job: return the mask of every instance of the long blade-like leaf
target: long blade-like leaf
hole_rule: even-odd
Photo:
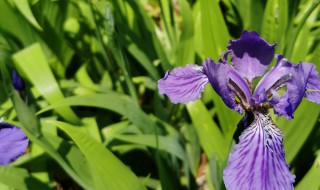
[[[153,132],[156,127],[155,123],[134,103],[132,99],[127,96],[119,94],[113,93],[108,94],[94,94],[79,96],[75,96],[63,99],[62,101],[53,104],[37,113],[41,113],[51,109],[60,107],[65,106],[86,106],[102,108],[106,109],[111,110],[125,116],[139,128],[143,132],[147,134],[153,133]]]
[[[145,189],[145,188],[134,173],[127,167],[107,149],[101,144],[84,133],[76,128],[66,123],[57,121],[49,121],[47,122],[56,126],[70,136],[82,152],[87,159],[92,173],[95,187],[95,189],[104,190],[112,189],[125,190],[129,188],[132,189]]]
[[[37,43],[13,55],[13,59],[16,65],[32,83],[36,87],[40,93],[42,95],[51,103],[64,99],[64,97],[55,78],[54,77],[44,53],[39,43]],[[55,110],[68,121],[75,123],[79,122],[79,120],[72,110],[68,107],[63,107]]]
[[[6,184],[12,188],[21,190],[36,189],[44,189],[42,190],[51,189],[49,186],[39,181],[35,178],[30,175],[27,170],[21,168],[17,168],[8,166],[0,166],[0,183]]]

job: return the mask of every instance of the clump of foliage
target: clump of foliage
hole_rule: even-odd
[[[207,56],[217,61],[220,53],[224,52],[229,40],[239,37],[243,30],[256,31],[270,43],[278,42],[276,52],[296,63],[302,60],[314,63],[320,69],[320,22],[318,1],[310,0],[301,1],[275,0],[262,1],[244,0],[197,0],[193,1],[137,0],[120,1],[116,0],[71,0],[67,1],[35,0],[2,0],[0,4],[0,80],[1,84],[0,101],[0,116],[6,117],[7,122],[22,128],[30,142],[26,153],[8,166],[0,166],[0,188],[5,189],[109,189],[196,189],[202,188],[223,189],[222,172],[227,163],[229,150],[232,150],[234,132],[241,116],[225,107],[221,99],[210,88],[206,89],[201,99],[186,105],[175,105],[157,92],[157,82],[167,70],[190,63],[200,64]],[[290,164],[291,172],[296,175],[295,189],[316,189],[320,187],[319,122],[320,106],[303,101],[295,113],[295,120],[289,121],[272,115],[273,119],[283,132],[286,156],[286,161]],[[11,72],[15,68],[25,82],[25,90],[19,92],[12,87]]]

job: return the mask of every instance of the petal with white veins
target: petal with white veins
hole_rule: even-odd
[[[234,150],[229,157],[229,162],[224,171],[223,177],[227,190],[268,190],[272,189],[283,190],[292,190],[295,176],[289,172],[289,167],[285,160],[285,156],[283,148],[283,137],[279,128],[274,125],[269,115],[266,113],[255,112],[255,119],[250,126],[245,129],[240,137],[239,144],[235,145]]]
[[[164,77],[158,81],[158,88],[160,94],[166,94],[173,103],[182,103],[186,104],[190,101],[194,101],[201,97],[201,93],[203,92],[204,88],[208,81],[207,76],[203,74],[202,67],[200,66],[190,64],[184,67],[179,67],[174,69],[170,72],[167,72]]]

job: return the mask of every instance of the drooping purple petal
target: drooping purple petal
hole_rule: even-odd
[[[304,69],[304,74],[306,82],[306,89],[305,96],[309,101],[314,102],[319,104],[320,102],[320,79],[317,71],[315,65],[311,64],[312,63],[301,62],[302,66]]]
[[[278,116],[284,115],[288,119],[293,119],[294,112],[298,106],[301,102],[303,97],[306,97],[310,101],[320,103],[320,80],[318,74],[314,65],[309,63],[301,62],[297,65],[293,65],[290,71],[292,74],[292,79],[287,82],[287,89],[284,94],[281,98],[279,103],[274,105],[274,111]]]
[[[265,39],[260,38],[259,34],[253,31],[254,32],[243,31],[239,39],[235,40],[231,40],[227,48],[231,51],[232,62],[236,70],[251,83],[253,78],[260,76],[265,72],[268,67],[274,56],[275,50],[275,44],[271,45],[264,40]]]
[[[160,94],[166,94],[173,103],[182,103],[186,104],[190,101],[194,101],[201,97],[201,94],[204,89],[205,85],[207,84],[208,80],[207,76],[203,74],[202,68],[201,66],[189,64],[185,67],[179,67],[174,69],[170,72],[167,72],[164,77],[158,81],[158,88]]]
[[[282,85],[286,84],[286,82],[292,78],[292,75],[291,70],[292,64],[285,59],[283,59],[283,56],[279,55],[277,61],[276,65],[261,79],[256,87],[252,97],[256,104],[263,103],[268,101],[268,96],[271,95],[277,95],[275,91],[276,90]]]
[[[255,119],[251,125],[245,129],[240,137],[240,142],[234,148],[234,152],[231,153],[229,157],[229,165],[225,168],[223,176],[224,182],[228,190],[247,190],[252,189],[267,190],[271,189],[288,190],[293,189],[293,185],[295,176],[290,173],[289,167],[285,161],[282,139],[282,132],[273,123],[269,115],[255,112]]]
[[[4,123],[0,123],[0,165],[6,165],[8,164],[16,159],[25,152],[28,145],[28,139],[24,133],[21,129],[10,124]]]
[[[249,107],[251,102],[251,93],[249,88],[245,80],[228,64],[219,62],[218,64],[214,63],[211,59],[207,59],[203,64],[203,68],[204,74],[206,74],[208,78],[211,85],[216,92],[223,100],[228,107],[242,114],[242,109],[240,105],[235,101],[235,94],[239,97],[242,102],[243,106]]]

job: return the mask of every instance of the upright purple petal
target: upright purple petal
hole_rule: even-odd
[[[236,40],[231,40],[227,48],[231,51],[232,62],[236,70],[244,77],[250,82],[251,82],[253,78],[260,76],[265,72],[268,67],[274,56],[275,50],[275,44],[271,45],[264,40],[265,39],[260,38],[259,34],[253,31],[254,32],[243,31],[240,38]]]
[[[285,59],[280,55],[279,55],[277,60],[277,64],[261,79],[256,87],[252,97],[256,104],[263,103],[268,101],[268,96],[271,95],[276,95],[276,94],[275,90],[285,84],[286,84],[286,82],[292,78],[292,75],[291,70],[292,64]]]
[[[240,142],[234,148],[234,152],[229,155],[229,165],[225,168],[223,176],[224,182],[228,190],[248,190],[252,189],[267,190],[273,189],[284,190],[288,190],[293,189],[293,185],[295,176],[289,172],[289,167],[285,161],[282,139],[282,133],[273,123],[269,115],[262,113],[255,113],[255,119],[251,125],[245,129],[240,137]]]
[[[201,94],[204,89],[205,85],[207,84],[208,80],[207,76],[203,74],[202,68],[201,66],[189,64],[185,67],[180,67],[176,68],[170,72],[167,72],[164,77],[158,81],[158,88],[160,94],[166,94],[173,103],[182,103],[186,104],[190,101],[194,101],[201,97]]]
[[[28,140],[26,136],[22,130],[21,129],[10,124],[5,123],[1,123],[0,126],[0,165],[6,165],[18,158],[21,155],[25,152],[28,145]]]
[[[243,104],[248,107],[250,106],[251,93],[249,88],[246,82],[230,65],[220,62],[216,65],[211,59],[207,59],[203,65],[204,74],[206,74],[208,78],[211,85],[216,92],[223,100],[228,107],[242,114],[242,109],[241,105],[237,103],[235,99],[235,95],[239,96]]]

